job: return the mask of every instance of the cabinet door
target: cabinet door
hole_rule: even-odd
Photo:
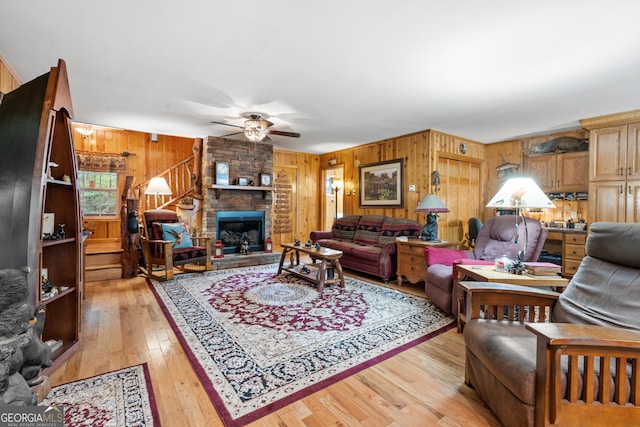
[[[626,200],[626,186],[627,182],[623,180],[611,181],[591,182],[589,188],[589,216],[590,222],[598,222],[602,221],[611,222],[625,222],[626,214],[625,210]]]
[[[590,132],[590,140],[589,173],[592,180],[602,181],[607,180],[619,180],[626,175],[626,165],[625,158],[627,154],[627,125],[622,125],[605,128],[595,129]]]
[[[628,136],[626,156],[627,179],[631,179],[636,180],[640,179],[640,123],[633,123],[628,125]]]
[[[588,151],[582,152],[562,154],[557,156],[556,177],[556,183],[560,184],[556,187],[556,191],[588,191],[588,186],[589,182],[588,177]]]
[[[626,222],[640,222],[640,180],[636,181],[627,181],[626,196]]]
[[[545,156],[529,157],[525,158],[524,165],[525,174],[534,179],[543,191],[553,191],[557,188],[556,167],[556,155],[547,155]]]

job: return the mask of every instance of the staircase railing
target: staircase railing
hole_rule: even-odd
[[[151,209],[160,208],[164,208],[175,203],[193,192],[192,174],[194,170],[194,156],[192,155],[180,162],[163,171],[156,175],[165,178],[172,191],[172,195],[143,194],[150,181],[148,180],[133,187],[133,190],[140,195],[140,203],[139,208],[140,212]]]

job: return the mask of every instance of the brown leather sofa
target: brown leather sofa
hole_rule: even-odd
[[[526,261],[536,261],[539,257],[545,242],[549,230],[542,227],[540,222],[532,218],[526,218],[529,239],[525,239],[525,228],[522,224],[522,217],[518,217],[518,243],[515,243],[515,233],[516,215],[504,215],[489,218],[481,228],[476,238],[473,251],[429,247],[425,248],[426,274],[425,291],[430,300],[445,312],[454,314],[458,313],[455,263],[462,259],[484,261],[492,261],[501,256],[505,255],[511,259],[516,259],[519,251],[523,249],[527,240]]]
[[[397,264],[397,259],[395,239],[401,236],[411,236],[416,237],[420,235],[422,226],[417,222],[409,219],[397,218],[375,215],[354,215],[337,219],[332,227],[332,231],[311,231],[310,238],[314,243],[318,242],[321,246],[342,251],[344,256],[340,259],[341,265],[351,269],[380,277],[386,283],[392,278],[396,276]]]
[[[459,286],[467,293],[466,300],[464,339],[466,346],[466,383],[474,388],[505,426],[623,426],[640,425],[640,258],[640,223],[593,223],[586,244],[586,256],[563,294],[527,287],[462,281]]]

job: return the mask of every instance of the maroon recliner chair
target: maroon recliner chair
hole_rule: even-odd
[[[497,258],[505,255],[511,259],[516,259],[527,242],[525,262],[536,261],[539,257],[545,242],[548,232],[537,219],[526,218],[528,238],[525,234],[525,229],[522,216],[503,215],[488,219],[481,228],[476,239],[474,250],[458,250],[430,247],[425,247],[426,274],[425,291],[430,300],[445,312],[457,315],[458,311],[457,302],[457,272],[454,267],[459,260],[474,260],[492,262]],[[518,222],[516,244],[516,217]]]

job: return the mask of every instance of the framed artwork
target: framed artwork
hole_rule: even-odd
[[[42,219],[42,232],[43,238],[52,236],[54,232],[55,214],[53,213],[44,213]]]
[[[386,208],[402,208],[404,201],[403,195],[404,183],[404,159],[395,159],[397,160],[386,161],[368,164],[359,166],[359,207]]]
[[[260,185],[263,186],[270,186],[272,185],[272,181],[271,174],[262,173],[261,175],[260,173]]]

